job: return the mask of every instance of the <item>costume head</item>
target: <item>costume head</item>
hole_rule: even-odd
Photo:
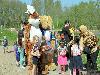
[[[29,19],[28,20],[29,24],[37,28],[38,26],[39,28],[40,21],[39,14],[36,12],[34,7],[29,5],[27,5],[27,11],[24,13],[27,13],[29,15]]]
[[[80,43],[81,43],[85,46],[87,46],[91,48],[93,48],[97,45],[98,39],[95,35],[95,34],[88,30],[86,26],[82,25],[80,27],[80,33],[81,31],[80,36],[81,34],[81,37],[80,41],[81,39]]]
[[[40,28],[47,30],[50,30],[52,27],[52,18],[49,16],[40,16],[40,20],[41,24]]]
[[[80,32],[82,33],[87,32],[87,27],[85,25],[81,25],[80,28]]]

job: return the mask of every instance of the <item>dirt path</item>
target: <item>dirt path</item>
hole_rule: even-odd
[[[15,60],[15,55],[13,51],[13,47],[8,47],[8,52],[5,53],[5,54],[3,53],[3,48],[0,46],[0,75],[28,75],[27,68],[26,69],[22,69],[21,68],[16,66],[16,60]],[[51,71],[49,72],[49,75],[58,75],[58,70],[55,71]],[[69,71],[65,73],[67,73],[67,75],[69,75]],[[10,52],[10,51],[12,51]],[[9,53],[8,53],[9,52]]]
[[[16,64],[14,52],[9,53],[5,53],[4,55],[3,50],[3,49],[0,45],[0,75],[29,75],[27,73],[27,69],[23,70],[25,69],[20,69],[20,68],[16,66]],[[8,52],[11,51],[13,51],[13,49],[14,48],[10,47],[8,48]]]

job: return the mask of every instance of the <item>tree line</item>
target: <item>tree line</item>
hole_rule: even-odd
[[[87,26],[91,29],[100,29],[100,19],[99,21],[100,17],[100,1],[98,0],[97,1],[91,0],[88,2],[81,2],[80,4],[69,7],[62,8],[61,1],[59,0],[32,0],[32,4],[35,8],[37,12],[41,15],[45,15],[49,16],[48,15],[52,17],[53,21],[53,28],[56,29],[62,29],[60,28],[64,25],[64,21],[66,20],[70,20],[71,25],[75,27],[76,28],[77,28],[81,25],[83,24]],[[25,4],[18,0],[0,0],[0,25],[3,25],[5,27],[14,27],[19,28],[21,23],[21,20],[27,19],[27,14],[25,14],[26,8],[26,4]]]

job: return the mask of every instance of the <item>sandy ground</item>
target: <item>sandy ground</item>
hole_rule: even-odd
[[[13,47],[9,46],[7,51],[9,51],[5,53],[4,55],[2,46],[0,46],[0,75],[28,75],[27,66],[26,69],[21,69],[21,68],[16,66],[16,64],[15,55],[13,51]],[[55,71],[50,71],[48,75],[59,75],[58,72],[59,74],[58,69]],[[68,70],[66,73],[66,75],[70,75]]]
[[[10,46],[10,48],[9,46],[7,51],[9,51],[4,54],[3,51],[3,49],[0,45],[0,75],[28,75],[28,73],[27,66],[25,69],[21,69],[21,68],[16,66],[16,64],[15,55],[13,51],[13,47]],[[56,71],[50,71],[48,75],[59,75],[59,72],[57,67]],[[66,75],[70,75],[70,71],[69,68],[66,72]],[[100,75],[100,73],[98,74],[96,75]],[[91,75],[92,75],[92,74],[91,73]],[[94,75],[94,74],[93,73],[93,75]]]
[[[16,62],[14,53],[13,51],[12,53],[13,49],[12,47],[8,47],[8,52],[9,52],[11,53],[5,53],[4,55],[3,50],[3,49],[0,45],[0,75],[29,75],[27,73],[27,69],[21,69],[21,68],[16,66]],[[10,52],[10,51],[11,51],[12,52]]]

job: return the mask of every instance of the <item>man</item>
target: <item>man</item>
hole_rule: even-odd
[[[3,45],[4,52],[5,54],[5,50],[8,49],[8,41],[6,37],[5,35],[2,43]]]

